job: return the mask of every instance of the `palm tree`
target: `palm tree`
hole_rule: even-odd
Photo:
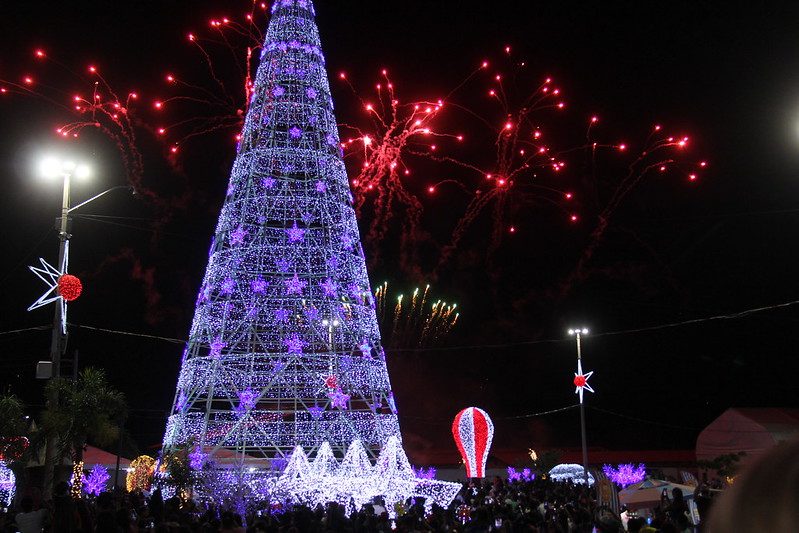
[[[47,407],[42,414],[42,432],[48,436],[55,436],[58,444],[58,456],[63,457],[71,452],[75,477],[73,485],[73,495],[79,496],[82,482],[83,449],[89,440],[103,447],[117,440],[120,428],[126,416],[126,404],[124,395],[111,387],[106,380],[104,370],[86,367],[78,376],[77,381],[61,378],[55,378],[48,382],[45,388],[45,395],[48,400]]]

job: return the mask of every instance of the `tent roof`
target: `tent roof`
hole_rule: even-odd
[[[731,408],[723,413],[702,431],[697,439],[696,455],[698,460],[710,460],[720,455],[732,453],[746,452],[747,456],[760,455],[778,443],[799,437],[799,409],[767,408]]]
[[[102,450],[93,446],[87,445],[84,451],[83,456],[84,465],[89,468],[95,464],[100,464],[109,467],[116,467],[117,455]],[[131,460],[123,457],[119,457],[120,465],[120,469],[128,468],[130,464]]]

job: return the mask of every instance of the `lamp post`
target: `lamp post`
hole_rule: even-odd
[[[587,382],[593,373],[593,371],[584,374],[582,369],[581,358],[581,335],[589,333],[587,328],[580,328],[578,329],[570,329],[569,334],[575,336],[576,340],[577,354],[577,371],[574,378],[574,383],[576,387],[575,393],[579,394],[580,406],[581,438],[582,450],[582,459],[584,471],[584,482],[587,489],[588,486],[588,469],[587,446],[585,418],[584,399],[583,389],[587,389],[591,392],[595,392]]]
[[[63,275],[67,272],[69,256],[70,225],[71,219],[69,215],[73,209],[70,208],[70,188],[73,175],[79,177],[87,177],[90,169],[84,165],[79,165],[69,160],[63,161],[52,159],[46,159],[42,166],[42,170],[45,175],[63,177],[63,188],[61,214],[57,221],[59,244],[58,269]],[[60,368],[61,358],[65,351],[67,335],[65,309],[65,305],[55,305],[54,317],[50,353],[52,364],[52,377],[60,378]]]
[[[74,206],[70,206],[71,181],[73,177],[85,177],[89,175],[89,166],[79,165],[69,160],[60,160],[51,158],[43,161],[40,171],[43,175],[51,177],[61,177],[63,181],[62,202],[60,214],[56,221],[59,241],[59,250],[57,268],[50,266],[41,258],[42,268],[30,267],[33,272],[49,285],[49,290],[28,308],[28,311],[54,301],[55,307],[50,350],[51,368],[50,377],[60,378],[61,374],[61,360],[66,350],[67,341],[66,296],[59,291],[59,281],[67,274],[69,263],[69,244],[71,237],[71,213],[83,206],[114,190],[123,188],[131,190],[129,186],[119,186],[108,189]],[[45,495],[51,495],[54,477],[54,469],[57,456],[56,436],[51,436],[47,442],[45,469]],[[52,400],[56,405],[59,401],[58,390],[56,388]]]

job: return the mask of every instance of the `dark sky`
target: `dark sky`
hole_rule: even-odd
[[[484,60],[505,74],[505,65],[526,62],[515,91],[523,93],[551,75],[568,104],[563,119],[542,118],[543,127],[565,148],[584,144],[586,118],[599,115],[596,137],[640,149],[654,124],[691,138],[687,160],[709,162],[694,183],[678,172],[648,176],[625,198],[581,281],[562,288],[596,224],[596,215],[620,184],[625,160],[602,155],[591,173],[577,156],[563,178],[585,193],[576,225],[544,193],[511,195],[505,222],[519,229],[492,247],[490,209],[481,215],[437,278],[432,273],[438,248],[469,198],[454,188],[423,199],[425,235],[417,274],[395,268],[397,237],[365,248],[382,254],[370,273],[374,284],[388,280],[395,293],[432,279],[435,297],[458,302],[462,319],[442,349],[391,353],[389,363],[407,446],[449,445],[449,424],[456,411],[471,404],[485,408],[497,423],[497,447],[579,446],[577,411],[531,416],[573,405],[574,342],[565,333],[571,325],[591,328],[583,343],[586,370],[596,370],[588,400],[589,444],[619,449],[692,447],[698,431],[728,407],[798,407],[792,378],[799,370],[793,333],[799,321],[796,306],[776,306],[798,300],[799,230],[799,35],[795,31],[799,9],[793,3],[641,2],[428,1],[386,2],[316,0],[317,15],[340,123],[364,122],[355,98],[335,77],[343,69],[360,93],[368,93],[386,67],[403,100],[444,98]],[[24,311],[43,288],[26,267],[42,257],[54,262],[58,242],[49,227],[59,207],[60,188],[35,180],[30,163],[38,148],[60,142],[51,131],[73,119],[48,98],[63,102],[75,91],[90,92],[90,85],[69,74],[94,63],[118,94],[138,91],[136,143],[144,157],[142,181],[155,196],[136,199],[115,192],[82,213],[125,218],[75,220],[71,271],[83,278],[86,293],[70,307],[70,350],[79,349],[81,365],[105,367],[112,382],[129,397],[132,433],[142,448],[159,442],[172,400],[182,345],[162,340],[86,328],[185,339],[233,154],[232,129],[192,139],[172,166],[148,131],[161,120],[147,104],[170,93],[163,75],[170,73],[212,88],[202,55],[184,39],[188,31],[210,36],[207,19],[226,15],[240,20],[248,2],[172,1],[164,8],[160,2],[116,2],[110,10],[85,2],[0,5],[0,79],[14,81],[31,72],[48,83],[41,97],[0,95],[0,207],[5,255],[0,281],[7,288],[0,319],[0,384],[37,406],[42,384],[31,379],[36,360],[47,358],[48,332],[4,333],[51,323],[51,310]],[[112,140],[88,133],[75,147],[87,152],[99,168],[94,182],[74,186],[75,202],[126,181],[126,171]],[[497,122],[503,119],[484,99],[490,80],[481,74],[452,95],[453,101]],[[421,162],[408,187],[421,195],[428,183],[453,178],[475,190],[473,178],[448,166]],[[451,154],[489,166],[494,148],[483,132],[467,130],[474,143]],[[232,54],[213,48],[221,79],[236,91]],[[475,123],[456,114],[442,114],[437,129],[475,128]],[[36,46],[67,67],[34,61]]]

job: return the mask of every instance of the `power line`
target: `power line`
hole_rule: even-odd
[[[700,318],[639,328],[600,333],[592,334],[594,338],[610,336],[625,335],[685,326],[712,321],[740,319],[750,315],[771,310],[787,308],[799,304],[799,299],[788,302],[746,310],[733,313]],[[419,348],[406,348],[392,349],[392,352],[427,352],[434,351],[438,352],[460,350],[497,349],[553,343],[566,342],[570,339],[542,339],[540,340],[520,341],[507,343]],[[159,340],[180,344],[185,344],[188,339],[182,339],[116,330],[78,324],[69,323],[70,327],[115,334]],[[52,326],[38,326],[29,328],[0,332],[0,335],[50,329]]]

